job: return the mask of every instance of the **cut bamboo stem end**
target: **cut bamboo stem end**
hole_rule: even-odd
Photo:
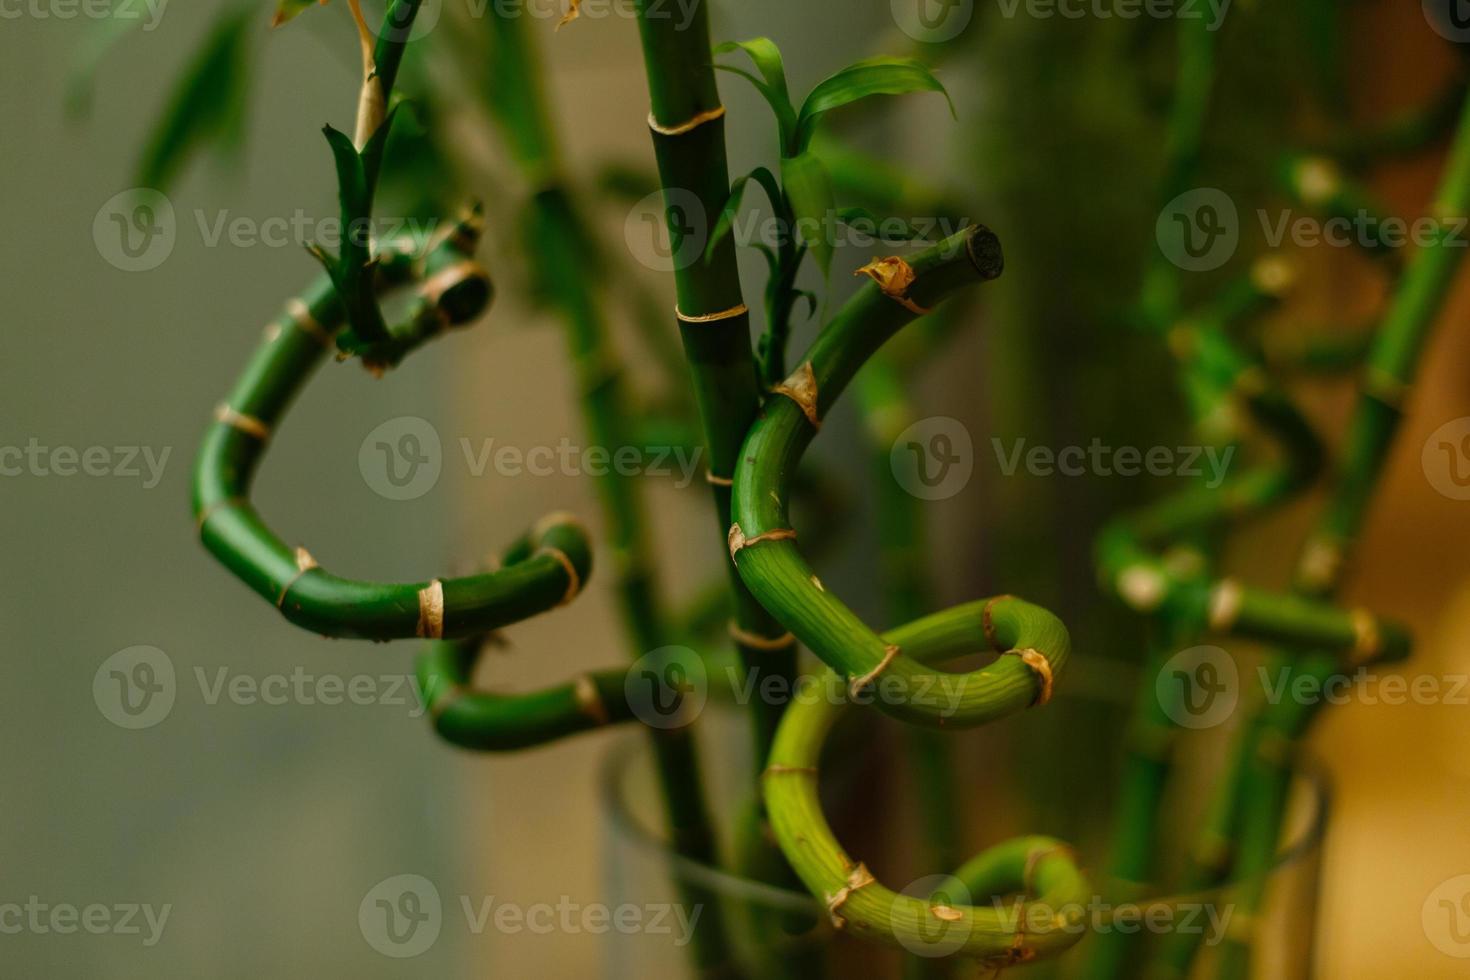
[[[418,593],[419,605],[419,619],[416,635],[423,638],[440,639],[444,634],[444,595],[442,582],[436,579]]]
[[[784,396],[795,402],[814,429],[820,430],[822,423],[818,410],[818,386],[812,361],[807,361],[781,384],[772,389],[772,394]]]
[[[735,523],[731,527],[728,536],[728,542],[731,559],[738,565],[738,553],[746,548],[765,542],[789,540],[793,541],[797,539],[797,532],[793,529],[777,529],[748,537],[744,533],[739,524]]]
[[[651,112],[648,117],[648,123],[651,130],[655,133],[665,136],[678,136],[690,132],[707,123],[722,119],[726,113],[726,108],[722,105],[700,113],[681,123],[670,125],[662,125]]]
[[[859,862],[853,869],[843,887],[834,894],[823,896],[834,928],[840,930],[846,927],[846,920],[839,911],[852,895],[863,888],[873,884],[877,881],[863,863]]]
[[[447,320],[448,315],[442,308],[442,301],[445,295],[453,289],[469,281],[478,280],[486,283],[490,283],[490,276],[481,264],[471,259],[467,259],[440,270],[424,282],[419,291],[420,297],[440,311]]]

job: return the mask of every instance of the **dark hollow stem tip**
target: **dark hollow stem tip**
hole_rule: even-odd
[[[1004,270],[1005,263],[1003,251],[999,237],[985,225],[976,225],[971,228],[967,246],[968,255],[983,280],[992,280],[998,278]]]

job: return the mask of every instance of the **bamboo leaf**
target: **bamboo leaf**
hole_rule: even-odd
[[[243,126],[245,101],[248,94],[249,36],[248,27],[254,16],[243,9],[221,22],[177,85],[169,108],[152,135],[137,177],[137,185],[166,190],[195,151],[212,143],[227,149],[237,147]]]
[[[774,174],[765,167],[758,167],[750,173],[737,179],[732,185],[730,194],[724,206],[711,235],[704,254],[704,260],[709,263],[718,246],[733,230],[734,221],[739,212],[745,188],[750,181],[754,180],[762,186],[773,206],[779,208],[783,197],[781,187]]]
[[[803,154],[810,145],[818,121],[827,112],[876,95],[899,95],[933,90],[944,95],[953,115],[955,109],[947,91],[927,66],[915,59],[896,57],[875,57],[854,64],[836,73],[817,85],[803,103],[797,123],[796,151]]]
[[[830,176],[825,165],[815,154],[806,153],[795,157],[783,159],[781,165],[782,181],[796,221],[795,237],[812,251],[825,277],[829,277],[835,249],[828,225],[836,213],[835,196]]]
[[[871,233],[885,241],[899,240],[912,243],[924,237],[922,231],[906,220],[894,218],[886,219],[880,218],[867,207],[855,206],[840,208],[837,214],[838,220],[845,225],[854,226],[861,222],[871,225]],[[891,232],[898,231],[901,223],[901,234],[889,238]]]
[[[768,38],[763,37],[739,42],[727,42],[715,48],[715,55],[727,54],[737,50],[745,51],[761,74],[760,80],[743,69],[716,64],[716,68],[736,74],[748,80],[761,93],[776,115],[783,156],[791,154],[797,130],[797,114],[789,93],[782,56],[776,44]]]

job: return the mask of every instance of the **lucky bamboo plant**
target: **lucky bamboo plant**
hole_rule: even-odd
[[[1212,636],[1268,642],[1283,669],[1317,679],[1410,656],[1405,627],[1335,600],[1345,558],[1378,480],[1419,358],[1459,263],[1443,236],[1408,259],[1376,248],[1378,267],[1398,284],[1372,335],[1260,349],[1249,329],[1290,306],[1291,262],[1271,254],[1204,290],[1155,249],[1121,321],[1167,351],[1197,439],[1248,453],[1253,464],[1215,487],[1196,486],[1109,521],[1096,536],[1096,573],[1104,591],[1150,621],[1152,633],[1128,730],[1109,860],[1096,868],[1054,837],[1026,833],[968,856],[952,733],[1048,705],[1062,688],[1074,641],[1057,615],[1009,594],[928,610],[939,587],[925,557],[923,508],[888,473],[888,452],[915,417],[915,374],[945,346],[1005,269],[1001,235],[976,222],[938,240],[901,230],[856,271],[857,289],[839,290],[837,228],[881,216],[965,213],[963,198],[860,151],[838,124],[848,107],[881,96],[939,96],[958,112],[939,73],[922,57],[860,59],[793,100],[780,46],[764,36],[713,44],[707,3],[675,20],[654,0],[633,2],[646,73],[652,169],[635,167],[597,188],[582,185],[564,160],[540,68],[538,22],[489,8],[482,18],[449,9],[431,72],[413,39],[423,0],[390,0],[380,25],[348,0],[361,70],[353,135],[325,127],[345,235],[338,254],[310,246],[324,273],[275,322],[209,424],[193,481],[195,525],[209,553],[296,626],[328,637],[420,641],[417,669],[434,731],[449,744],[480,752],[520,751],[607,726],[647,726],[669,848],[685,860],[812,896],[813,917],[750,915],[697,879],[680,878],[680,899],[704,909],[689,964],[700,976],[821,975],[821,957],[780,954],[793,933],[844,934],[910,951],[926,947],[997,971],[1089,943],[1078,968],[1086,977],[1185,976],[1198,952],[1190,936],[1172,935],[1148,956],[1119,931],[1092,937],[1083,913],[1095,893],[1135,900],[1157,881],[1162,802],[1180,730],[1155,681],[1174,652]],[[611,471],[596,484],[607,540],[595,543],[574,516],[549,514],[476,574],[396,584],[342,579],[275,533],[251,502],[252,477],[294,398],[324,361],[357,362],[374,375],[402,368],[415,349],[478,323],[495,298],[489,271],[475,258],[488,222],[515,229],[522,291],[562,324],[587,439],[614,448],[655,432],[702,447],[713,514],[706,547],[724,571],[685,609],[668,600],[640,481]],[[593,575],[614,577],[625,659],[687,647],[692,671],[731,656],[759,696],[747,708],[754,767],[732,846],[712,813],[695,717],[653,728],[618,665],[513,695],[477,686],[476,664],[504,629],[574,601]],[[1315,712],[1290,700],[1262,706],[1241,732],[1181,891],[1227,886],[1240,912],[1219,956],[1219,976],[1242,977],[1249,970],[1254,923],[1278,849],[1295,751]],[[887,886],[841,843],[820,790],[826,747],[843,717],[875,722],[880,711],[902,724],[917,791],[923,856],[943,880],[917,896]],[[827,528],[797,515],[840,516],[829,485],[805,457],[851,384],[875,463],[885,628],[875,628],[816,573]],[[185,77],[144,157],[143,182],[167,186],[199,147],[238,136],[260,18],[244,4],[224,17]],[[1277,154],[1286,194],[1327,216],[1373,207],[1351,176],[1384,156],[1426,149],[1454,126],[1465,100],[1459,82],[1429,106],[1390,124]],[[712,220],[667,284],[668,304],[642,290],[600,236],[591,199],[620,183],[663,193],[675,242],[690,207]],[[1158,200],[1167,203],[1197,185],[1220,76],[1216,34],[1187,19],[1177,31]],[[1224,570],[1226,545],[1235,531],[1325,481],[1329,500],[1288,594],[1247,584]],[[1333,460],[1288,385],[1302,370],[1359,371],[1363,395],[1341,456]],[[753,86],[771,111],[776,162],[731,179],[720,71],[728,84]],[[454,198],[479,175],[436,124],[468,105],[483,111],[507,165],[481,205]],[[756,185],[782,233],[757,247],[767,262],[758,317],[747,303],[734,231]],[[381,197],[407,189],[442,221],[440,232],[382,240],[370,232]],[[1445,218],[1470,209],[1470,115],[1458,127],[1432,214]],[[651,396],[610,328],[615,304],[631,315],[659,377]],[[274,27],[307,15],[313,0],[278,0]],[[1328,5],[1312,4],[1314,38],[1336,37]],[[949,962],[913,957],[913,976],[949,976]],[[825,696],[792,701],[800,676],[812,677]],[[558,27],[578,28],[580,0],[571,0]],[[1078,645],[1090,656],[1114,643],[1090,634]],[[749,119],[750,133],[772,133],[771,119]],[[1021,897],[1020,915],[1001,910],[1007,896]],[[421,132],[394,124],[412,113]]]

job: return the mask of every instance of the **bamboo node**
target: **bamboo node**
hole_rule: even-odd
[[[572,602],[579,595],[581,588],[581,580],[576,568],[569,557],[562,550],[549,546],[543,546],[537,550],[536,555],[546,555],[555,559],[562,567],[568,579],[567,588],[563,596],[558,602],[558,606],[564,606]]]
[[[734,483],[733,478],[715,475],[712,471],[706,470],[705,475],[705,479],[708,484],[719,487],[733,487]]]
[[[833,927],[840,930],[845,927],[846,921],[840,914],[840,909],[855,892],[874,883],[875,879],[865,865],[859,862],[850,873],[844,886],[835,893],[824,897]]]
[[[303,547],[296,547],[294,557],[297,571],[281,590],[276,603],[278,609],[283,609],[288,594],[304,574],[320,566],[309,552]]]
[[[908,262],[900,257],[893,256],[885,258],[875,258],[867,265],[855,271],[854,275],[859,276],[867,275],[876,283],[884,295],[896,301],[910,311],[921,316],[933,311],[918,304],[909,296],[908,291],[917,278],[916,274]]]
[[[1382,636],[1378,621],[1374,615],[1363,609],[1351,610],[1350,617],[1355,639],[1354,647],[1350,655],[1351,665],[1358,666],[1370,663],[1381,655],[1383,646]]]
[[[676,316],[681,322],[690,323],[709,323],[746,316],[749,311],[744,303],[726,310],[713,313],[700,315],[686,314],[676,306]]]
[[[887,645],[883,656],[879,663],[870,671],[851,680],[848,687],[849,698],[854,698],[873,683],[883,672],[887,670],[902,652],[900,647],[896,645]]]
[[[787,632],[778,637],[767,637],[741,628],[733,619],[728,625],[729,633],[736,642],[749,648],[770,652],[780,651],[787,649],[795,644],[796,638],[791,632]]]
[[[739,524],[735,523],[731,527],[727,539],[732,562],[738,563],[738,553],[748,547],[761,543],[771,541],[796,540],[797,532],[793,529],[776,529],[748,537],[744,533]]]
[[[1041,687],[1032,702],[1032,707],[1040,707],[1045,705],[1052,699],[1054,680],[1051,664],[1045,654],[1033,648],[1005,651],[1004,655],[1018,656],[1022,661],[1035,675]]]
[[[258,418],[238,412],[226,403],[222,403],[216,408],[215,417],[217,422],[228,426],[259,440],[264,441],[270,437],[270,428]]]
[[[332,333],[316,320],[307,304],[299,298],[294,298],[287,302],[286,312],[293,326],[317,340],[323,347],[330,348],[333,344]]]
[[[574,688],[574,697],[579,710],[599,726],[607,726],[611,721],[606,705],[592,677],[586,673],[577,678]]]
[[[419,638],[442,639],[444,632],[444,619],[445,615],[443,586],[441,581],[435,579],[418,592],[419,616],[416,634]]]
[[[723,118],[726,113],[726,108],[722,105],[709,110],[704,111],[681,123],[668,126],[660,124],[653,114],[649,114],[648,121],[650,128],[656,133],[666,136],[676,136],[685,134],[707,123]]]
[[[818,775],[818,770],[814,767],[804,767],[788,766],[780,764],[771,764],[764,771],[763,775],[767,776],[776,775]]]
[[[772,389],[772,393],[785,396],[795,402],[814,429],[820,430],[822,424],[818,409],[818,386],[812,362],[807,361],[782,383]]]
[[[1241,612],[1244,596],[1244,590],[1238,582],[1232,579],[1224,579],[1218,583],[1210,595],[1208,611],[1208,625],[1212,631],[1224,633],[1233,628]]]

